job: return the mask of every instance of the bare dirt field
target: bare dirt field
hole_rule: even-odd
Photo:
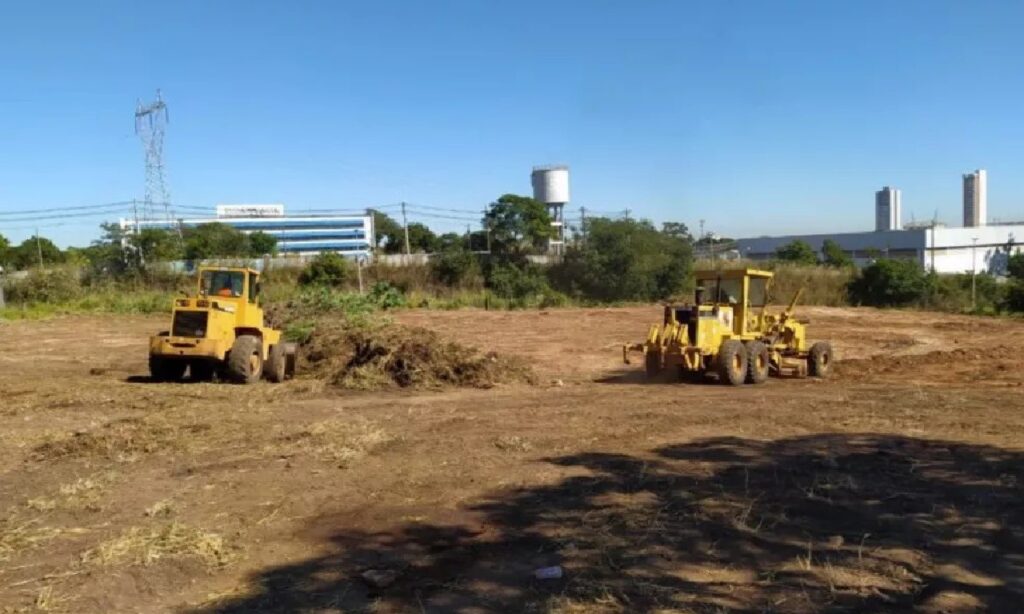
[[[506,312],[405,310],[392,317],[477,347],[527,358],[540,382],[494,388],[346,392],[303,377],[281,385],[151,384],[145,379],[146,336],[164,325],[163,318],[71,317],[38,322],[0,323],[0,612],[43,611],[92,612],[834,612],[839,611],[1020,612],[1024,597],[1024,327],[1019,321],[904,311],[808,308],[812,338],[831,338],[841,361],[831,380],[770,380],[766,385],[734,388],[710,384],[646,383],[636,367],[621,366],[620,343],[641,340],[659,307]],[[536,579],[535,569],[560,565],[562,578]]]

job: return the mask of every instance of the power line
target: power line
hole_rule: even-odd
[[[4,211],[0,212],[0,216],[17,215],[30,215],[38,213],[73,211],[106,208],[117,206],[125,207],[133,204],[133,201],[120,201],[108,203],[91,205],[82,205],[55,207],[29,210],[9,211]]]

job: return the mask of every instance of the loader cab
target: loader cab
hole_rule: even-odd
[[[205,268],[200,268],[198,279],[198,292],[200,297],[232,300],[240,303],[257,304],[259,297],[259,273],[251,269],[221,268]]]

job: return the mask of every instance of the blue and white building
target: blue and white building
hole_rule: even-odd
[[[155,228],[171,230],[179,227],[186,228],[215,222],[230,226],[247,234],[259,231],[276,237],[278,253],[285,255],[310,256],[330,251],[354,258],[370,258],[375,236],[372,215],[319,215],[287,216],[283,204],[224,204],[216,206],[216,216],[187,218],[174,221],[164,220],[138,220],[137,228]],[[129,230],[136,229],[136,221],[123,218],[120,222],[122,229]]]

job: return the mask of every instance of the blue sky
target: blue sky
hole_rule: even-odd
[[[573,2],[385,1],[371,2],[21,2],[0,7],[0,233],[18,241],[32,234],[32,222],[6,222],[2,212],[102,203],[142,197],[142,151],[131,124],[134,105],[161,87],[172,114],[165,147],[168,178],[174,202],[205,207],[220,202],[282,202],[292,208],[360,208],[405,200],[429,206],[478,210],[503,192],[528,193],[531,165],[562,161],[572,166],[573,209],[622,210],[659,221],[676,220],[732,236],[871,229],[873,192],[886,183],[903,189],[904,215],[960,223],[960,174],[980,166],[989,170],[989,217],[1024,219],[1024,2],[716,2],[579,0]],[[96,237],[98,219],[40,222],[41,232],[63,244],[83,244]]]

